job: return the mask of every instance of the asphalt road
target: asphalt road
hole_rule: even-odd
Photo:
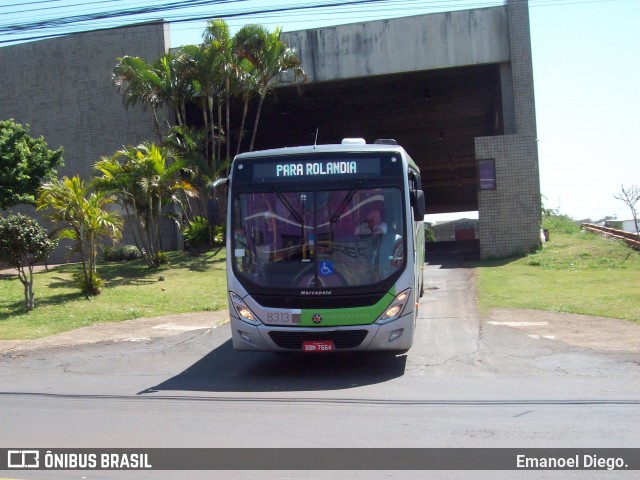
[[[489,318],[480,318],[475,308],[474,271],[460,266],[430,265],[425,273],[427,292],[421,303],[415,346],[405,355],[373,354],[345,355],[285,355],[233,352],[227,324],[222,324],[220,315],[176,317],[135,322],[72,333],[55,340],[0,344],[0,448],[154,448],[158,447],[399,448],[421,447],[490,448],[603,448],[636,447],[640,445],[640,327],[622,321],[521,311],[498,311]],[[210,472],[189,472],[188,478],[513,478],[514,472],[405,471],[271,472],[237,471],[214,475]],[[186,478],[183,472],[42,472],[8,472],[14,478]],[[600,478],[602,471],[562,472],[562,478]],[[558,472],[522,472],[517,475],[524,478],[558,478]],[[638,472],[607,472],[618,478],[634,478]]]

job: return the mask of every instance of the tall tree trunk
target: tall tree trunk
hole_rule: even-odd
[[[33,265],[30,264],[28,267],[29,272],[28,285],[28,299],[27,310],[32,311],[35,306],[35,293],[33,289]]]
[[[240,154],[242,140],[244,131],[245,122],[248,110],[249,98],[245,96],[243,107],[243,112],[241,122],[239,135],[237,147],[236,151],[236,155]]]
[[[217,168],[220,161],[222,149],[222,140],[223,136],[221,135],[220,141],[218,143],[218,149],[216,159],[217,160],[213,172],[217,171]],[[218,120],[219,130],[222,131],[223,120],[222,111],[222,104],[220,101],[218,104]],[[224,138],[228,141],[227,136],[228,132],[224,132]]]
[[[90,292],[94,294],[98,293],[97,277],[96,258],[95,232],[91,232],[88,239],[88,248],[87,248],[89,256],[89,270],[90,280],[89,284]]]
[[[148,267],[153,267],[151,247],[148,241],[148,223],[142,215],[142,213],[138,211],[135,201],[133,202],[134,216],[134,222],[135,226],[134,237],[139,250]],[[137,231],[137,239],[136,236],[135,231]]]
[[[230,79],[228,73],[225,80],[226,108],[226,136],[227,140],[226,145],[226,159],[227,163],[230,159],[231,151],[231,140],[230,117]]]
[[[202,102],[201,107],[203,117],[203,121],[204,131],[207,132],[204,137],[209,136],[209,122],[207,112],[206,103]],[[206,138],[204,139],[205,153],[205,159],[208,163],[209,157],[210,143]]]
[[[214,170],[215,163],[216,149],[215,127],[214,114],[214,105],[213,96],[209,94],[208,98],[208,102],[210,125],[211,156],[209,160],[209,165],[211,170]]]
[[[154,128],[157,134],[160,141],[162,141],[163,138],[160,130],[158,118],[157,114],[157,110],[154,105],[151,106],[152,110],[153,117],[154,123]]]
[[[258,108],[256,115],[252,137],[250,145],[249,151],[253,151],[256,136],[263,103],[266,96],[266,91],[263,93],[261,93]]]
[[[20,281],[23,285],[24,289],[25,309],[27,311],[33,310],[34,306],[33,279],[33,266],[28,266],[29,272],[28,276],[25,270],[25,267],[19,265],[18,269],[18,273]]]
[[[156,245],[156,254],[158,255],[162,249],[162,241],[160,233],[160,227],[162,216],[162,200],[160,196],[158,196],[157,201],[156,229],[155,233]],[[159,258],[157,258],[158,262],[159,264]]]
[[[159,220],[156,213],[156,206],[152,195],[149,198],[150,211],[149,218],[149,232],[150,236],[149,240],[152,246],[153,252],[152,256],[154,268],[159,266],[158,256],[159,250],[158,240],[159,234],[158,224]]]
[[[143,233],[141,224],[141,220],[139,216],[135,202],[133,202],[133,213],[127,206],[125,210],[128,217],[132,219],[132,223],[134,228],[132,228],[132,233],[136,247],[137,247],[142,258],[149,264],[145,256],[145,249],[144,244]]]
[[[150,206],[150,211],[146,213],[146,219],[145,240],[147,245],[147,249],[148,265],[153,268],[159,266],[155,263],[157,258],[155,244],[153,238],[154,221],[153,218],[153,205]]]
[[[186,111],[186,107],[185,102],[183,99],[180,103],[179,107],[181,111],[182,122],[181,126],[186,126],[186,117],[187,119]]]
[[[82,266],[83,270],[84,280],[84,287],[85,293],[90,293],[91,281],[91,276],[89,270],[88,272],[87,264],[86,245],[86,241],[84,233],[84,228],[81,224],[77,230],[80,247],[80,253]]]

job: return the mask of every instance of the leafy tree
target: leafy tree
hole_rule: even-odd
[[[158,267],[163,263],[165,256],[161,251],[160,238],[160,223],[164,210],[168,203],[176,204],[183,212],[186,195],[196,195],[195,191],[191,184],[182,177],[188,169],[186,162],[174,156],[168,149],[147,142],[135,147],[129,146],[117,152],[112,157],[104,157],[94,166],[103,175],[94,179],[94,185],[98,191],[111,195],[115,202],[122,206],[127,214],[134,222],[134,240],[149,267]]]
[[[2,120],[0,124],[0,208],[5,209],[21,203],[34,205],[38,187],[43,183],[56,177],[56,167],[63,165],[62,148],[52,151],[47,148],[47,144],[42,136],[35,138],[29,136],[29,124],[25,127],[11,120]]]
[[[218,91],[218,120],[220,125],[222,125],[222,109],[224,104],[225,110],[225,120],[223,129],[226,133],[226,159],[230,159],[231,145],[230,107],[231,89],[231,81],[234,75],[236,64],[236,60],[233,54],[233,39],[230,34],[229,28],[226,21],[219,19],[209,21],[203,35],[204,43],[204,49],[212,52],[212,56],[217,59],[214,72],[215,78],[217,77],[220,87]],[[219,152],[218,158],[222,157]]]
[[[165,55],[150,64],[139,58],[126,56],[119,59],[113,73],[113,81],[124,96],[123,100],[126,106],[139,103],[150,106],[154,113],[154,122],[159,133],[161,120],[157,115],[162,104],[171,106],[175,113],[175,122],[168,121],[168,127],[189,127],[193,133],[193,126],[186,124],[186,105],[190,102],[200,107],[203,129],[207,133],[203,138],[204,144],[199,150],[204,152],[207,167],[205,175],[220,171],[230,161],[232,152],[231,117],[232,97],[240,98],[243,106],[242,118],[235,153],[240,153],[245,124],[251,99],[259,97],[249,150],[253,150],[264,99],[273,87],[283,82],[285,72],[292,71],[294,80],[306,77],[294,50],[281,41],[281,28],[271,32],[259,25],[248,25],[231,37],[226,21],[219,19],[209,21],[203,35],[204,44],[183,46],[179,52]],[[225,143],[225,153],[220,149]],[[160,137],[166,138],[166,133]]]
[[[112,75],[112,79],[118,90],[123,92],[123,102],[125,107],[134,106],[139,103],[152,109],[155,130],[162,140],[164,123],[168,123],[168,119],[160,116],[163,106],[168,105],[173,108],[179,125],[184,125],[186,116],[186,104],[193,96],[191,79],[188,73],[194,66],[185,61],[185,56],[166,53],[151,64],[137,57],[126,56],[119,58]]]
[[[0,217],[0,261],[4,262],[18,270],[19,278],[24,287],[25,309],[30,312],[35,306],[35,294],[33,288],[33,269],[36,264],[47,257],[56,245],[54,240],[49,239],[47,231],[37,223],[35,219],[18,214],[4,218]]]
[[[640,188],[636,185],[632,185],[631,187],[625,188],[624,185],[621,185],[621,192],[613,196],[615,198],[624,202],[630,209],[632,213],[632,217],[635,225],[636,233],[639,233],[638,221],[637,212],[635,206],[638,201],[640,201]]]
[[[184,206],[188,219],[193,220],[196,215],[204,216],[206,212],[204,201],[208,196],[210,186],[228,167],[231,162],[225,161],[219,164],[217,162],[211,163],[208,155],[204,150],[206,144],[207,130],[187,127],[173,126],[164,141],[164,146],[174,153],[186,163],[183,172],[189,175],[191,185],[197,194],[197,213],[193,214],[191,202],[186,202]]]
[[[46,209],[51,211],[46,215],[55,223],[62,224],[62,228],[57,232],[58,238],[67,238],[75,241],[81,257],[83,273],[79,279],[83,292],[94,295],[99,294],[102,282],[97,273],[96,264],[97,253],[100,237],[106,236],[115,240],[120,239],[123,222],[121,216],[105,208],[113,201],[102,192],[94,192],[76,175],[70,179],[66,177],[45,183],[41,188],[37,203],[38,210]]]
[[[436,242],[437,240],[435,234],[435,233],[431,228],[427,227],[425,227],[425,242]]]
[[[219,156],[217,147],[220,134],[219,126],[215,120],[216,101],[220,96],[221,85],[220,76],[220,55],[212,48],[207,48],[203,45],[188,45],[181,48],[181,62],[185,65],[191,64],[191,69],[183,68],[185,76],[189,75],[194,95],[191,101],[200,107],[202,122],[202,128],[198,134],[202,136],[200,150],[202,150],[206,166],[205,170],[215,170],[216,160]],[[178,128],[186,128],[178,124]],[[186,127],[194,131],[194,127]]]
[[[282,28],[278,27],[271,33],[262,25],[251,24],[240,29],[235,36],[235,40],[237,55],[241,58],[247,59],[254,67],[255,82],[259,100],[249,151],[253,150],[262,108],[266,95],[277,85],[283,82],[283,74],[288,71],[292,72],[294,76],[294,81],[301,77],[306,80],[306,75],[293,48],[287,46],[281,39]]]
[[[238,62],[236,65],[236,75],[234,84],[236,95],[240,97],[243,106],[241,120],[235,154],[237,155],[240,153],[245,130],[245,125],[248,114],[249,105],[251,101],[258,93],[258,74],[255,68],[251,62],[245,58],[238,57]]]

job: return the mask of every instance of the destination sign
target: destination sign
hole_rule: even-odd
[[[267,180],[271,181],[276,180],[284,181],[295,178],[300,179],[308,178],[308,179],[324,177],[358,177],[379,176],[381,172],[379,158],[360,158],[356,159],[323,160],[309,161],[284,160],[266,163],[256,163],[252,165],[253,171],[253,181]]]
[[[357,174],[357,163],[354,161],[334,161],[334,162],[321,163],[323,162],[302,163],[276,164],[276,176],[328,175],[345,174]]]

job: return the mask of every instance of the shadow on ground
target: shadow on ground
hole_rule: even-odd
[[[143,394],[174,391],[223,392],[280,392],[333,390],[353,388],[359,386],[380,383],[402,376],[406,365],[406,355],[381,352],[369,352],[330,354],[279,354],[260,352],[235,352],[230,339],[182,372],[158,385],[149,388],[139,393]]]

